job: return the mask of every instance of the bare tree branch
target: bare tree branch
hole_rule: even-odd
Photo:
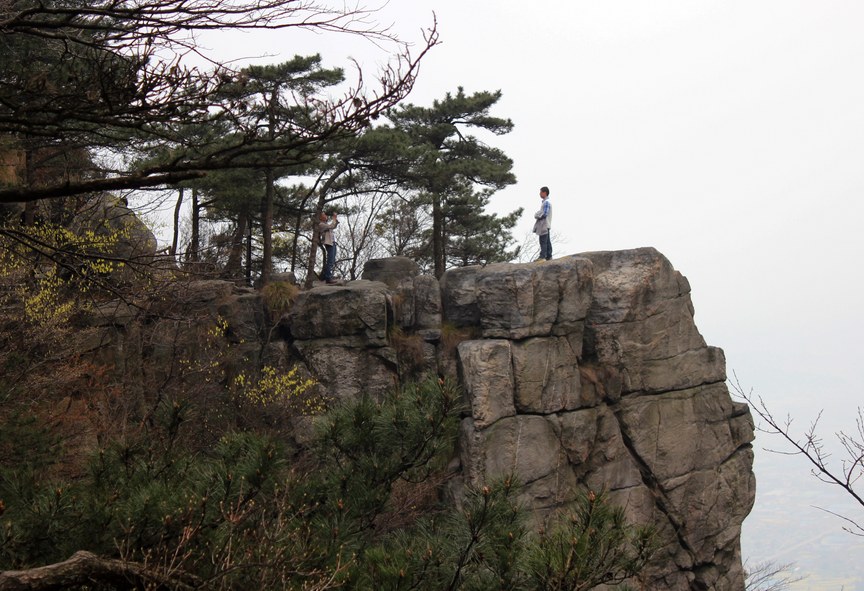
[[[107,156],[114,166],[95,166],[40,179],[27,178],[0,187],[0,203],[23,202],[102,191],[171,185],[221,169],[295,166],[319,155],[325,144],[344,134],[354,134],[403,99],[412,90],[422,57],[439,42],[435,23],[424,35],[419,53],[413,56],[409,45],[370,19],[375,11],[356,5],[333,9],[313,0],[137,0],[105,0],[96,3],[16,2],[0,3],[0,29],[8,46],[8,55],[0,63],[6,70],[0,78],[0,135],[13,140],[3,151],[46,149],[69,151],[78,149]],[[373,42],[388,41],[398,48],[369,89],[358,66],[355,84],[339,99],[295,95],[296,107],[305,117],[284,119],[277,133],[263,137],[257,124],[246,117],[245,104],[229,91],[244,83],[241,75],[224,61],[209,60],[213,68],[207,72],[186,65],[185,56],[203,51],[196,43],[195,33],[207,30],[277,29],[295,27],[359,35]],[[191,140],[189,130],[202,127],[216,130],[227,126],[221,142]],[[127,164],[159,149],[166,157],[137,168]]]
[[[0,588],[4,591],[46,591],[61,590],[84,585],[103,584],[119,589],[126,589],[130,587],[175,589],[179,591],[195,589],[201,582],[187,573],[176,572],[168,577],[140,564],[118,560],[101,558],[89,552],[78,551],[66,561],[22,571],[0,571]]]
[[[856,423],[858,430],[858,439],[841,431],[835,434],[837,439],[846,450],[848,457],[842,461],[839,469],[829,464],[830,454],[826,452],[822,438],[818,434],[818,428],[821,412],[802,435],[795,435],[792,430],[793,419],[789,417],[782,421],[777,419],[769,409],[762,397],[755,397],[752,392],[745,392],[733,371],[734,379],[729,380],[732,391],[746,401],[767,426],[756,426],[759,431],[773,435],[778,435],[792,447],[792,451],[766,450],[775,453],[803,456],[811,465],[811,473],[821,481],[840,488],[864,509],[864,494],[856,488],[862,477],[862,458],[864,454],[864,421],[861,408],[859,408]],[[851,525],[842,529],[857,535],[864,536],[864,527],[858,522],[828,509],[819,509],[841,517]]]
[[[788,589],[790,585],[801,581],[806,577],[789,574],[793,569],[794,565],[787,563],[782,564],[770,563],[759,563],[752,566],[745,562],[744,566],[745,572],[745,587],[746,591],[782,591]]]

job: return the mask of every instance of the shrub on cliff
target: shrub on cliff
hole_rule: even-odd
[[[450,383],[432,379],[392,392],[380,403],[367,397],[338,407],[320,418],[319,435],[310,454],[292,455],[274,438],[252,432],[226,433],[209,449],[192,452],[180,442],[192,408],[164,402],[151,425],[128,438],[107,443],[91,460],[90,471],[82,478],[40,477],[36,466],[62,457],[46,436],[23,437],[32,425],[18,424],[16,438],[3,438],[3,451],[17,460],[0,466],[0,497],[5,511],[0,529],[0,569],[26,569],[0,573],[0,586],[51,581],[74,589],[98,583],[105,588],[155,585],[169,588],[260,589],[546,589],[553,579],[561,589],[582,589],[586,581],[609,582],[637,574],[649,554],[644,538],[595,497],[588,497],[571,518],[539,540],[528,534],[523,512],[511,494],[515,487],[507,481],[472,491],[456,506],[439,498],[457,430],[461,392]]]

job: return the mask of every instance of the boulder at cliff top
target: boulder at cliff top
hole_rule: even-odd
[[[598,364],[620,372],[624,392],[644,391],[659,392],[684,389],[715,382],[725,382],[725,358],[721,350],[706,345],[694,322],[689,282],[653,247],[626,251],[585,253],[580,256],[590,260],[594,268],[594,289],[585,324],[586,332],[585,340],[586,354],[596,359]]]
[[[385,284],[377,282],[361,281],[351,283],[346,287],[325,286],[302,292],[298,296],[285,320],[293,337],[299,340],[354,337],[360,338],[363,342],[376,346],[383,346],[387,344],[387,331],[392,322],[392,310],[390,304],[390,293]]]
[[[520,339],[539,336],[580,334],[591,300],[593,282],[592,265],[586,260],[575,257],[566,257],[545,263],[531,264],[497,264],[484,267],[476,276],[476,295],[479,312],[479,319],[484,337]]]
[[[403,280],[414,278],[420,274],[420,269],[416,262],[412,259],[405,257],[392,257],[380,259],[371,259],[364,264],[362,276],[362,280],[382,282],[392,289],[396,289],[401,284]]]

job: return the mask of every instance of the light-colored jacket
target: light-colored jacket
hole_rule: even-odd
[[[339,223],[338,219],[334,219],[328,222],[319,221],[318,225],[319,239],[319,244],[326,245],[334,245],[334,237],[333,230]]]
[[[534,216],[536,220],[534,225],[533,232],[539,235],[547,234],[551,229],[552,209],[548,199],[544,199],[540,210],[537,211]]]

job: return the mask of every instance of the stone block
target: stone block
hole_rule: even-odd
[[[516,412],[514,404],[514,386],[512,368],[510,342],[505,340],[472,340],[459,343],[457,350],[460,376],[471,410],[471,414],[478,429],[487,427],[504,417],[513,416]]]
[[[487,266],[478,272],[476,280],[476,296],[479,309],[479,319],[484,337],[519,339],[541,336],[566,335],[581,331],[591,302],[593,279],[591,263],[585,259],[574,257],[567,257],[540,264],[496,264]]]

